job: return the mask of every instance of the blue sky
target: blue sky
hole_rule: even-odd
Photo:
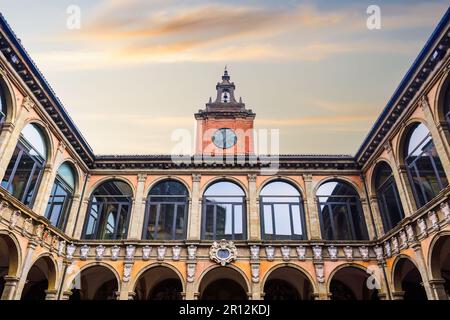
[[[274,128],[280,130],[280,153],[332,154],[339,153],[354,154],[378,115],[448,7],[448,1],[221,1],[214,2],[162,0],[146,1],[134,0],[112,1],[0,1],[0,9],[96,153],[142,154],[169,153],[174,143],[169,138],[176,128],[194,129],[193,113],[202,108],[214,91],[226,63],[236,87],[236,93],[257,115],[255,122],[257,128]],[[381,8],[381,30],[369,30],[366,26],[366,9],[372,3]],[[81,8],[81,30],[69,30],[66,26],[68,6],[73,4]]]

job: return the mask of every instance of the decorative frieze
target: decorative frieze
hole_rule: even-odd
[[[32,219],[33,218],[29,217],[25,219],[24,220],[22,228],[22,235],[25,236],[26,236],[31,233],[30,230],[32,230]]]
[[[327,248],[329,256],[331,260],[337,260],[337,257],[338,251],[337,247],[333,246],[331,246]]]
[[[81,260],[85,260],[87,259],[90,247],[87,245],[82,245],[84,246],[80,247],[80,258]]]
[[[188,254],[188,260],[196,260],[196,257],[197,247],[193,245],[189,245],[191,246],[188,246],[187,250]]]
[[[377,246],[374,247],[374,251],[377,259],[378,261],[382,261],[384,259],[383,254],[383,249],[382,247],[377,245]]]
[[[417,222],[420,232],[419,236],[423,237],[428,235],[426,222],[423,218],[419,218],[417,221]]]
[[[446,221],[450,220],[450,207],[448,203],[446,202],[444,202],[440,204],[441,211],[443,212],[443,216]]]
[[[384,245],[385,253],[386,257],[389,258],[392,256],[391,246],[389,241],[386,241]]]
[[[100,245],[95,248],[96,254],[96,260],[102,260],[106,249],[105,246],[101,245]]]
[[[64,240],[60,241],[59,240],[58,247],[58,256],[62,256],[64,252],[64,250],[66,246],[66,241]]]
[[[127,262],[128,263],[124,263],[123,274],[123,282],[129,282],[129,281],[131,278],[132,266],[133,268],[133,263]]]
[[[76,246],[72,243],[70,243],[66,248],[66,257],[68,260],[72,260],[73,258],[74,252],[75,254]]]
[[[438,230],[439,228],[438,218],[436,212],[434,211],[429,211],[428,214],[428,218],[430,222],[431,226],[431,227],[433,230],[434,231]]]
[[[324,269],[324,265],[321,263],[317,263],[316,262],[315,267],[316,278],[319,283],[323,283],[325,282]]]
[[[250,248],[250,259],[253,261],[259,261],[259,252],[260,250],[259,246],[255,245],[252,245]]]
[[[289,261],[290,259],[290,254],[291,248],[287,246],[282,246],[281,248],[281,252],[283,261]]]
[[[416,237],[414,231],[414,230],[411,224],[408,224],[405,229],[406,229],[407,238],[409,243],[415,242],[416,241]]]
[[[11,229],[14,229],[18,221],[18,219],[20,216],[20,211],[16,210],[15,210],[11,212],[10,220],[9,225],[10,230]]]
[[[194,282],[195,279],[196,263],[188,263],[187,266],[187,281],[191,283]]]
[[[302,246],[297,246],[296,249],[297,254],[298,258],[300,261],[304,261],[306,258],[306,247]]]
[[[150,256],[152,249],[153,248],[147,245],[142,248],[142,259],[145,260],[145,261],[150,259]]]
[[[314,245],[312,249],[313,251],[313,256],[314,260],[320,260],[318,261],[322,260],[322,247],[317,245],[315,245],[315,247]]]
[[[176,246],[172,247],[172,260],[177,261],[180,259],[181,249],[181,247],[179,246]]]
[[[265,249],[266,255],[266,259],[269,261],[273,261],[274,259],[275,252],[275,248],[274,247],[269,245],[270,246],[266,246]]]
[[[166,247],[162,245],[160,245],[157,249],[157,260],[159,261],[163,261],[165,257],[166,251]]]
[[[118,258],[120,251],[120,247],[116,245],[115,245],[110,249],[111,253],[111,260],[115,261],[119,259]]]
[[[392,253],[394,254],[398,254],[399,252],[399,247],[398,240],[396,236],[394,236],[394,238],[393,236],[391,240],[392,248]]]
[[[135,252],[136,248],[134,245],[128,245],[125,250],[125,260],[129,261],[133,261],[134,259]]]
[[[408,241],[406,232],[403,230],[402,229],[399,233],[400,243],[400,250],[406,249],[408,246]]]
[[[352,261],[353,259],[353,248],[349,246],[345,246],[343,250],[344,250],[344,254],[347,260],[348,261]]]
[[[366,246],[361,246],[357,249],[359,249],[359,252],[363,261],[368,261],[369,259],[369,248]]]

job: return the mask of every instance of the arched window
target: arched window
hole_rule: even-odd
[[[160,240],[176,240],[185,239],[188,204],[188,192],[185,186],[180,182],[173,180],[165,180],[157,184],[151,189],[147,198],[146,214],[144,224],[143,239]]]
[[[404,213],[398,191],[391,168],[386,162],[381,162],[377,167],[375,171],[375,185],[377,198],[385,233],[387,232],[398,224],[404,217]]]
[[[300,194],[297,189],[287,182],[279,181],[275,181],[268,184],[261,190],[260,197],[260,207],[263,239],[268,240],[273,240],[277,239],[294,240],[306,239],[305,224],[302,199]]]
[[[408,175],[413,191],[417,206],[421,207],[432,199],[448,184],[445,173],[429,131],[424,124],[420,123],[412,127],[406,140],[405,147],[405,161],[407,168]]]
[[[446,93],[444,101],[444,112],[445,118],[447,122],[449,125],[450,127],[450,82],[447,86]]]
[[[35,198],[35,194],[40,182],[47,154],[47,147],[42,132],[36,124],[28,124],[22,131],[18,142],[1,183],[2,187],[9,191],[12,195],[26,205],[32,207]]]
[[[110,180],[97,187],[91,196],[83,234],[83,239],[103,239],[107,240],[114,239],[126,239],[131,207],[132,189],[127,183],[117,180]]]
[[[234,183],[226,181],[221,181],[213,184],[207,188],[203,195],[202,224],[202,239],[210,240],[223,239],[242,240],[246,238],[246,218],[245,193],[239,186]]]
[[[50,220],[51,224],[61,229],[63,229],[66,223],[71,206],[75,187],[75,175],[72,166],[66,162],[59,167],[51,192],[45,214],[45,217]]]
[[[326,240],[368,240],[368,234],[366,225],[358,194],[353,187],[344,182],[338,181],[331,181],[323,183],[318,189],[317,192],[319,215],[321,225],[322,237]]]

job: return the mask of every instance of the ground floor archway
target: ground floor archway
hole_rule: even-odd
[[[394,290],[393,294],[395,299],[412,300],[427,300],[427,295],[423,285],[423,281],[421,275],[419,271],[413,262],[409,258],[403,257],[396,262],[393,271],[393,276]]]
[[[96,266],[91,266],[84,269],[76,276],[72,283],[71,289],[72,293],[68,300],[114,300],[117,298],[118,286],[118,280],[114,272],[107,267],[102,265],[94,265]]]
[[[135,288],[135,299],[140,300],[182,300],[183,288],[182,281],[177,273],[169,267],[163,266],[159,266],[150,268],[140,275]]]
[[[431,249],[430,262],[430,268],[432,277],[431,284],[434,290],[437,299],[442,300],[450,300],[450,235],[444,235],[437,238],[437,239]]]
[[[10,297],[10,293],[4,291],[6,284],[6,276],[16,276],[18,268],[19,262],[19,251],[13,239],[7,235],[3,234],[0,234],[0,296],[3,299]]]
[[[21,298],[23,300],[44,300],[48,298],[47,296],[51,294],[56,295],[56,266],[54,261],[48,256],[43,256],[36,260],[28,272],[24,287],[23,288]],[[53,297],[54,300],[57,297]]]
[[[207,272],[201,280],[199,291],[199,300],[247,300],[249,291],[247,283],[244,277],[239,272],[232,268],[228,267],[217,267]]]
[[[264,300],[312,300],[313,288],[310,280],[303,272],[295,268],[287,266],[288,267],[281,267],[274,270],[269,274],[264,284]]]
[[[378,290],[369,285],[367,280],[371,275],[361,268],[354,266],[347,266],[338,270],[333,274],[329,284],[330,300],[378,300]]]

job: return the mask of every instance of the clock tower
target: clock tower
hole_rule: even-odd
[[[253,124],[255,116],[251,109],[246,109],[241,97],[237,102],[234,95],[235,85],[230,81],[230,77],[225,67],[221,82],[217,83],[216,88],[217,94],[214,102],[210,97],[205,109],[199,110],[195,115],[197,122],[196,153],[199,154],[215,156],[216,155],[249,154],[254,153],[254,141]]]

